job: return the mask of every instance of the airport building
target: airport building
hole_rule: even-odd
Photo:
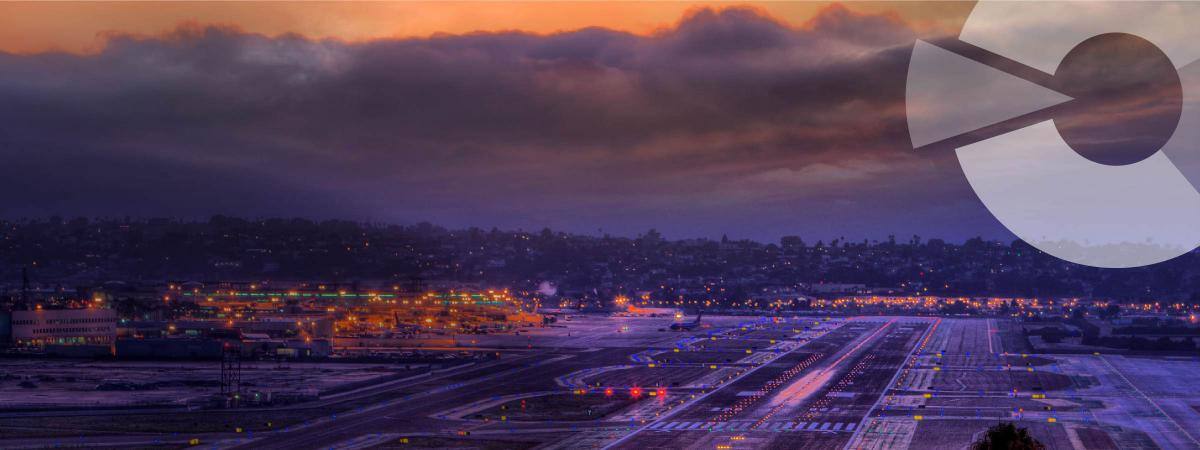
[[[38,347],[68,345],[111,345],[116,338],[117,315],[115,310],[103,308],[89,308],[85,309],[42,309],[13,311],[9,314],[11,341],[15,346],[29,346]]]
[[[358,291],[330,288],[324,285],[293,289],[266,289],[254,284],[247,286],[247,292],[227,288],[204,292],[192,285],[192,290],[186,290],[184,284],[170,286],[164,298],[176,298],[195,307],[190,316],[174,322],[177,330],[198,332],[217,327],[241,329],[245,333],[266,334],[274,338],[304,337],[318,339],[388,333],[435,333],[442,334],[499,332],[542,323],[542,316],[536,313],[537,303],[517,298],[507,290],[480,290],[415,293],[400,291],[397,285],[393,291]]]

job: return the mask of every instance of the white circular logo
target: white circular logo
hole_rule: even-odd
[[[974,8],[959,37],[962,41],[1052,75],[1067,54],[1082,41],[1105,33],[1126,33],[1141,37],[1161,48],[1178,72],[1182,88],[1182,111],[1175,132],[1163,147],[1147,158],[1129,165],[1113,166],[1093,162],[1074,151],[1062,138],[1051,119],[955,149],[966,179],[990,212],[1007,228],[1027,243],[1055,257],[1090,266],[1112,268],[1144,266],[1177,257],[1200,246],[1200,194],[1195,187],[1200,179],[1200,108],[1200,63],[1200,48],[1189,33],[1200,21],[1200,4],[1123,2],[1099,3],[1062,2],[1056,3],[982,1]],[[913,147],[921,147],[1072,100],[1067,96],[924,41],[916,42],[908,72],[906,113]]]

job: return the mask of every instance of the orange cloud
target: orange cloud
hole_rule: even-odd
[[[558,3],[536,2],[334,2],[298,3],[266,2],[127,2],[105,3],[49,2],[0,3],[0,51],[14,53],[61,51],[73,53],[92,53],[104,47],[106,36],[113,33],[155,35],[173,30],[180,22],[232,25],[248,32],[274,36],[292,33],[312,38],[354,41],[400,37],[423,37],[446,33],[457,34],[516,30],[544,34],[594,27],[644,34],[671,27],[690,11],[702,7],[753,6],[784,23],[800,27],[831,3],[827,2],[571,2]],[[867,2],[846,4],[852,11],[868,13],[892,12],[911,26],[935,33],[956,28],[972,3],[915,3]]]

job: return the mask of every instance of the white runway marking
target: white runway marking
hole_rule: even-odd
[[[712,423],[706,422],[673,421],[656,423],[649,430],[668,431],[726,431],[730,432],[743,431],[774,432],[852,432],[857,425],[856,423],[838,422],[808,422],[774,421],[768,422],[754,430],[749,429],[751,423],[742,421],[736,422],[720,422]]]

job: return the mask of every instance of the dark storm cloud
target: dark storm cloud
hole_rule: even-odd
[[[594,28],[546,36],[517,33],[479,34],[350,43],[246,34],[232,28],[187,25],[164,37],[110,36],[105,50],[95,55],[0,55],[1,215],[10,216],[52,214],[205,216],[212,213],[365,218],[472,225],[634,233],[654,226],[674,236],[731,235],[770,239],[786,233],[880,237],[891,232],[960,237],[999,230],[975,199],[948,154],[916,155],[908,145],[903,116],[904,73],[915,33],[895,17],[862,15],[834,6],[801,27],[790,27],[749,9],[701,10],[652,37]]]

